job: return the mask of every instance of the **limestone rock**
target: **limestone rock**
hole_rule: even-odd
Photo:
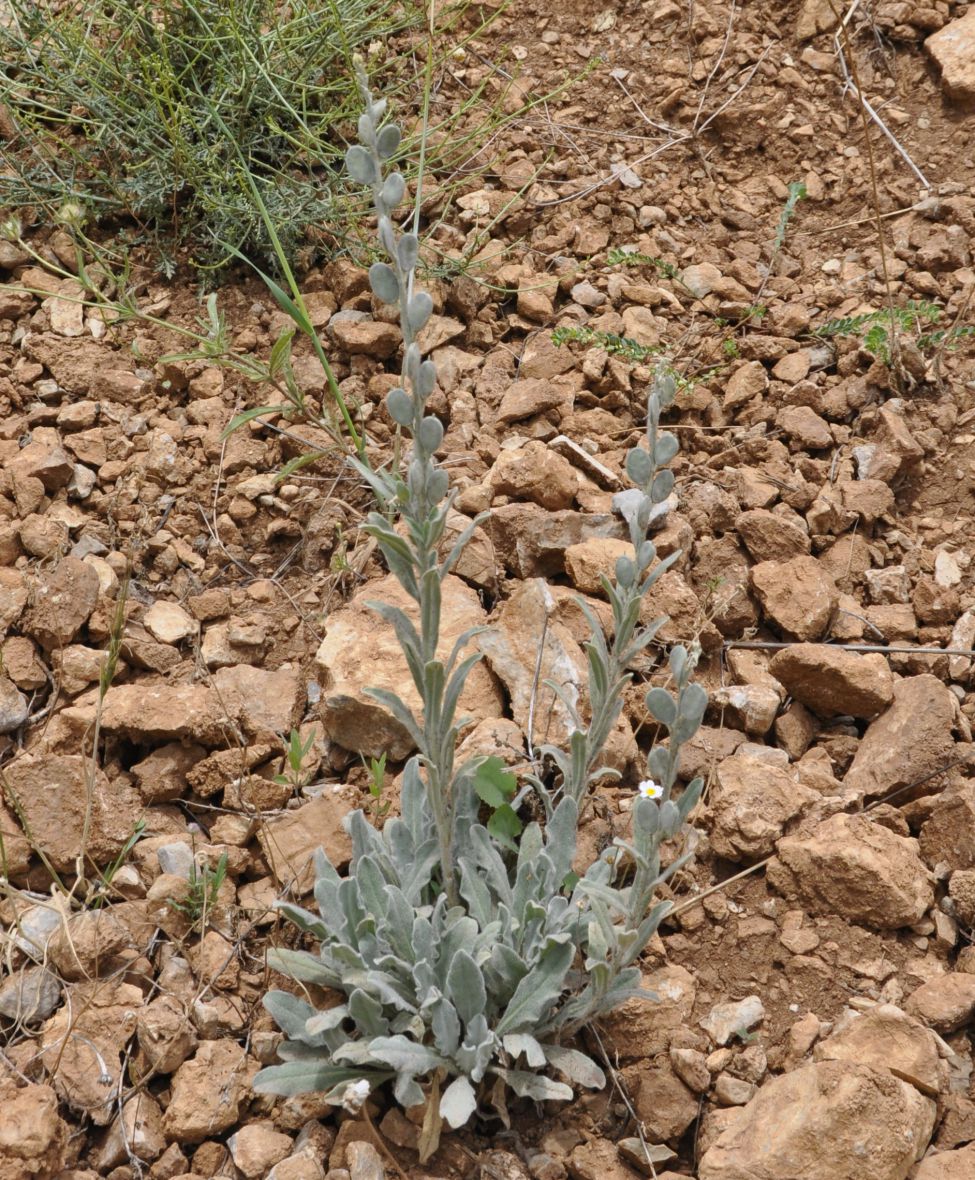
[[[197,1035],[184,1006],[175,995],[161,995],[152,1000],[141,1009],[138,1015],[136,1028],[139,1048],[138,1063],[144,1073],[170,1074],[177,1070],[197,1048]]]
[[[871,723],[861,741],[843,783],[867,797],[883,794],[918,782],[948,763],[954,743],[952,735],[955,712],[954,697],[941,681],[930,673],[900,680],[894,687],[892,705]]]
[[[963,16],[945,25],[926,40],[925,47],[941,70],[942,84],[947,94],[956,101],[968,103],[975,101],[975,10],[970,7]]]
[[[970,1143],[957,1150],[938,1152],[923,1159],[914,1175],[912,1180],[968,1180],[975,1175],[975,1143]]]
[[[254,1072],[242,1048],[231,1040],[203,1041],[193,1058],[181,1065],[172,1079],[172,1098],[163,1118],[167,1137],[180,1143],[195,1143],[226,1130],[238,1121],[242,1105],[249,1098],[249,1083]]]
[[[497,593],[498,579],[498,560],[490,533],[482,524],[476,528],[452,568],[452,573],[477,589],[486,591],[493,596]],[[448,516],[444,538],[441,548],[441,557],[446,557],[462,532],[470,525],[471,519],[463,514],[451,511]]]
[[[808,531],[793,519],[765,509],[754,509],[741,514],[735,522],[735,528],[755,562],[781,561],[805,555],[810,552],[811,543]]]
[[[571,546],[565,550],[565,569],[575,588],[583,593],[604,596],[601,577],[606,577],[612,582],[615,578],[615,564],[620,557],[632,559],[634,547],[627,541],[609,538],[592,538]]]
[[[119,979],[108,978],[73,985],[68,999],[43,1026],[41,1032],[41,1057],[58,1094],[73,1110],[83,1113],[97,1126],[107,1126],[118,1113],[116,1102],[122,1075],[122,1055],[125,1044],[131,1038],[143,997],[140,989]]]
[[[752,587],[769,621],[785,635],[803,642],[817,641],[825,634],[838,604],[838,591],[834,582],[816,559],[810,556],[802,556],[783,562],[765,561],[753,567],[750,573]]]
[[[554,410],[570,413],[574,396],[572,386],[564,382],[541,380],[537,378],[512,382],[506,389],[497,412],[496,422],[505,425]]]
[[[765,1016],[764,1006],[759,996],[751,995],[739,1001],[732,1001],[716,1004],[700,1023],[715,1044],[723,1047],[736,1035],[746,1032],[762,1022]]]
[[[402,338],[399,328],[395,325],[370,319],[364,312],[341,311],[331,317],[327,331],[338,346],[351,354],[362,354],[382,360],[388,358],[397,350]]]
[[[131,934],[109,909],[81,911],[68,917],[53,935],[48,944],[48,953],[52,964],[62,978],[69,981],[94,978],[108,973],[115,968],[118,952],[131,945]]]
[[[778,843],[777,855],[768,866],[769,882],[788,898],[798,899],[811,913],[833,914],[880,929],[894,929],[918,923],[933,903],[935,892],[918,854],[915,840],[899,836],[861,815],[836,814],[821,823],[807,836],[787,836]]]
[[[682,745],[678,765],[678,775],[682,781],[687,782],[699,775],[708,778],[717,765],[726,758],[730,758],[741,745],[746,742],[746,735],[738,730],[721,727],[702,725],[694,735]]]
[[[39,481],[46,492],[53,492],[67,485],[73,473],[73,464],[71,458],[60,446],[38,441],[32,441],[4,464],[5,470],[17,480],[29,479],[33,478]]]
[[[932,869],[945,868],[958,877],[958,870],[975,869],[975,785],[966,781],[946,791],[936,799],[929,817],[922,827],[919,842],[922,855]],[[956,887],[962,886],[961,880]]]
[[[487,480],[496,495],[505,495],[517,500],[529,500],[551,510],[566,509],[572,505],[578,486],[578,477],[570,462],[540,441],[529,441],[522,446],[508,450],[502,450],[488,474]]]
[[[565,1161],[565,1165],[572,1180],[637,1180],[641,1173],[625,1165],[619,1158],[616,1146],[610,1140],[594,1138],[589,1143],[581,1143],[575,1146]],[[665,1175],[658,1170],[657,1174],[658,1180],[664,1180]]]
[[[5,767],[3,789],[16,800],[34,845],[47,856],[58,871],[73,871],[81,846],[85,822],[88,763],[82,755],[24,754]],[[111,780],[98,768],[93,781],[91,817],[88,834],[87,854],[93,864],[104,865],[117,855],[131,834],[144,809],[138,794],[124,779]]]
[[[950,643],[951,647],[961,651],[969,650],[975,647],[975,610],[967,610],[958,619],[953,628]],[[949,658],[949,672],[952,680],[961,680],[970,670],[972,666],[972,658],[964,655],[957,655]],[[2,601],[2,591],[0,591],[0,601]]]
[[[272,1124],[252,1123],[246,1125],[229,1137],[227,1143],[235,1165],[248,1180],[261,1180],[273,1166],[287,1157],[292,1150],[293,1142],[290,1136],[275,1130]]]
[[[678,1077],[667,1060],[664,1065],[642,1070],[639,1075],[638,1087],[634,1098],[634,1107],[651,1140],[655,1142],[675,1142],[699,1115],[699,1101],[697,1095]]]
[[[801,41],[809,39],[820,33],[828,32],[834,28],[836,23],[836,15],[828,0],[804,0],[797,20],[796,31],[797,39]]]
[[[827,422],[809,406],[786,406],[779,411],[776,417],[776,424],[787,437],[804,449],[813,450],[823,450],[833,446],[834,440]]]
[[[654,995],[657,999],[632,998],[600,1019],[600,1028],[609,1052],[623,1060],[651,1059],[667,1051],[672,1037],[676,1031],[686,1026],[692,1015],[697,991],[695,977],[683,967],[673,964],[643,974],[640,983],[642,989]]]
[[[64,557],[53,571],[40,574],[35,582],[31,603],[23,619],[23,630],[37,641],[46,652],[69,645],[92,614],[98,601],[99,579],[92,566],[76,558]]]
[[[953,871],[950,875],[948,893],[954,908],[954,913],[960,922],[969,927],[975,924],[975,869],[964,868]]]
[[[861,718],[871,718],[892,704],[894,693],[894,680],[886,657],[879,653],[861,654],[824,644],[800,644],[776,653],[770,663],[770,671],[784,686],[793,697],[822,717],[829,717],[840,714]]]
[[[640,616],[642,623],[647,624],[662,617],[665,621],[657,633],[658,639],[669,645],[678,642],[689,643],[698,639],[704,652],[714,651],[721,644],[721,634],[707,617],[699,597],[678,571],[669,568],[651,587],[641,603]]]
[[[172,740],[193,741],[210,746],[224,743],[237,725],[249,739],[268,741],[288,733],[293,725],[299,704],[300,685],[295,671],[286,665],[274,670],[239,665],[217,669],[213,688],[197,684],[170,684],[162,682],[113,686],[105,696],[102,723],[104,729],[121,733],[143,743]]]
[[[142,744],[173,741],[197,741],[205,745],[217,745],[224,739],[227,718],[208,687],[201,684],[171,684],[163,682],[115,685],[108,690],[104,699],[102,719],[102,727],[109,732],[119,732]]]
[[[187,773],[205,757],[207,751],[202,746],[177,742],[170,742],[154,750],[145,758],[131,767],[141,797],[146,803],[163,802],[179,798],[188,787]]]
[[[316,664],[323,679],[322,720],[329,738],[347,749],[376,758],[386,751],[393,760],[403,760],[414,750],[414,742],[405,728],[386,707],[366,694],[367,687],[394,691],[415,713],[420,711],[420,700],[393,628],[366,604],[375,601],[397,606],[416,622],[416,605],[391,574],[378,582],[373,582],[327,620],[325,637],[316,654]],[[476,592],[455,576],[449,575],[442,584],[441,638],[437,656],[445,660],[462,632],[487,622]],[[477,722],[503,714],[499,690],[488,668],[479,663],[471,672],[460,700],[459,714]]]
[[[346,1148],[346,1163],[351,1180],[385,1180],[385,1170],[382,1158],[372,1142],[354,1139]],[[527,1180],[521,1161],[517,1157],[502,1151],[492,1151],[490,1155],[487,1170],[494,1176],[499,1176],[507,1180]],[[512,1163],[516,1170],[512,1170]]]
[[[908,996],[905,1002],[905,1010],[921,1020],[930,1027],[941,1033],[950,1033],[966,1025],[975,1013],[975,975],[959,971],[953,971],[934,978],[923,984]]]
[[[494,673],[503,684],[509,695],[513,720],[527,733],[540,646],[544,634],[544,645],[532,719],[535,727],[533,741],[564,742],[573,723],[565,706],[545,684],[546,679],[558,683],[571,700],[582,702],[586,684],[585,659],[581,648],[566,625],[553,617],[556,599],[543,579],[532,579],[522,583],[502,606],[493,627],[477,638],[477,643]]]
[[[0,1180],[49,1180],[57,1174],[63,1165],[69,1129],[59,1116],[57,1096],[49,1086],[29,1084],[21,1088],[4,1076],[0,1084]]]
[[[930,1096],[935,1097],[946,1087],[947,1072],[942,1064],[937,1040],[921,1022],[892,1004],[881,1004],[860,1014],[849,1010],[838,1023],[830,1036],[815,1047],[814,1054],[816,1060],[841,1060],[855,1062],[881,1071],[886,1070]]]
[[[740,365],[729,377],[725,389],[723,404],[726,409],[732,409],[749,401],[753,398],[764,393],[768,385],[768,375],[763,364],[756,359]]]
[[[289,665],[283,665],[273,670],[241,664],[218,669],[213,678],[214,694],[222,716],[229,715],[243,730],[246,737],[257,742],[267,742],[288,734],[298,720],[302,699],[302,690],[297,671]]]
[[[27,699],[6,676],[0,674],[0,734],[12,733],[24,725],[28,718],[29,713]]]
[[[57,1007],[61,997],[61,987],[55,975],[42,966],[19,967],[0,983],[0,1017],[27,1025],[47,1019]]]
[[[711,710],[719,714],[727,724],[741,728],[750,737],[762,737],[771,729],[782,702],[781,692],[767,685],[759,684],[725,686],[714,690],[710,696]]]
[[[818,792],[802,786],[787,771],[746,756],[735,756],[722,762],[718,768],[716,786],[712,786],[709,804],[712,823],[710,837],[712,848],[718,855],[737,862],[752,863],[772,854],[787,825],[820,798]]]
[[[167,1142],[163,1129],[163,1113],[157,1101],[145,1091],[134,1094],[124,1105],[121,1114],[115,1120],[108,1131],[97,1156],[97,1167],[104,1174],[128,1161],[133,1157],[149,1164],[158,1158],[166,1148]]]
[[[153,637],[160,643],[175,645],[195,637],[199,631],[199,622],[181,607],[171,602],[160,601],[153,604],[143,616],[144,625]]]
[[[28,589],[22,573],[16,569],[0,567],[0,639],[5,635],[9,627],[16,623],[28,601]]]
[[[904,1180],[930,1140],[935,1118],[935,1103],[889,1073],[847,1062],[833,1061],[812,1064],[769,1080],[704,1155],[698,1170],[699,1180],[783,1180],[787,1177],[805,1180]]]
[[[569,547],[593,538],[606,537],[622,539],[624,529],[621,521],[609,514],[591,514],[568,509],[551,512],[534,503],[511,503],[492,507],[487,527],[493,542],[499,565],[518,578],[557,576],[565,572],[565,553]]]
[[[353,808],[339,796],[326,792],[297,808],[265,819],[258,831],[258,838],[273,873],[280,884],[292,884],[298,892],[305,893],[313,886],[313,857],[316,850],[322,848],[334,866],[341,871],[347,866],[351,856],[351,841],[343,826],[343,820]]]

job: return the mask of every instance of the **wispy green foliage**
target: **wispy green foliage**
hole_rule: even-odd
[[[346,218],[342,189],[333,182],[344,150],[335,128],[355,115],[355,89],[345,64],[353,48],[387,36],[420,17],[413,5],[383,8],[361,0],[334,0],[325,6],[298,0],[282,8],[271,0],[93,0],[83,5],[11,0],[0,28],[0,97],[20,134],[5,156],[9,168],[0,182],[0,205],[58,205],[67,200],[82,201],[97,215],[131,216],[173,254],[166,237],[195,242],[205,265],[227,261],[226,245],[269,256],[269,241],[244,179],[241,157],[252,172],[291,253],[300,248],[306,226],[327,225],[340,234]]]
[[[814,330],[814,335],[822,338],[845,337],[858,337],[863,349],[885,363],[889,363],[892,357],[891,328],[913,334],[914,342],[921,353],[930,352],[943,345],[950,347],[964,339],[975,337],[975,326],[957,324],[951,327],[925,331],[924,326],[937,324],[945,310],[929,300],[909,300],[904,307],[894,307],[831,320]]]
[[[215,908],[220,889],[226,877],[229,857],[225,851],[220,857],[215,867],[211,869],[207,864],[199,865],[195,856],[190,867],[189,890],[184,900],[169,899],[170,907],[182,914],[190,921],[193,927],[201,931],[205,930],[210,916]]]
[[[645,362],[662,353],[662,345],[642,345],[633,339],[618,334],[585,327],[561,326],[552,331],[552,341],[559,347],[569,342],[598,347],[612,355],[618,356],[630,362],[637,363]]]
[[[678,280],[680,272],[677,266],[658,257],[619,247],[615,247],[610,249],[607,255],[607,264],[611,266],[620,265],[631,267],[650,266],[669,279]]]

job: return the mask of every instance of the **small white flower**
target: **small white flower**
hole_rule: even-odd
[[[644,798],[655,800],[660,798],[664,795],[664,790],[662,786],[651,779],[640,781],[638,788],[638,793]]]
[[[349,1113],[353,1115],[358,1114],[369,1095],[371,1090],[370,1083],[363,1078],[347,1085],[343,1094],[342,1107]]]

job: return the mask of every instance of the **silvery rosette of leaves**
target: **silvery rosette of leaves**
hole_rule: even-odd
[[[654,900],[655,890],[691,855],[688,850],[661,868],[661,844],[681,836],[702,787],[698,779],[673,799],[679,750],[702,720],[707,694],[690,680],[696,656],[679,646],[669,654],[673,692],[653,687],[646,707],[669,731],[669,744],[655,746],[633,807],[630,833],[579,874],[574,869],[578,823],[606,741],[619,715],[630,663],[649,645],[663,620],[639,628],[639,603],[663,567],[646,535],[654,509],[671,492],[676,439],[659,428],[661,412],[673,398],[673,384],[658,380],[649,396],[647,446],[631,450],[626,465],[637,494],[626,512],[635,555],[617,563],[615,583],[604,583],[613,610],[614,638],[608,644],[595,618],[588,650],[589,721],[579,717],[568,751],[545,748],[552,774],[535,776],[511,803],[520,809],[531,792],[540,800],[540,821],[517,826],[518,839],[481,821],[486,802],[497,805],[498,768],[482,757],[455,765],[460,694],[478,655],[461,656],[475,632],[462,635],[445,660],[438,655],[441,585],[478,521],[441,557],[451,496],[447,476],[436,460],[444,427],[424,410],[437,378],[434,364],[423,359],[416,338],[432,311],[430,295],[413,289],[420,245],[414,232],[399,233],[393,216],[406,191],[402,175],[384,170],[399,148],[400,134],[359,74],[365,110],[346,160],[351,177],[372,187],[379,237],[389,262],[375,262],[368,272],[375,297],[399,305],[404,344],[402,383],[387,397],[387,408],[410,442],[403,463],[381,471],[355,464],[387,512],[373,512],[367,523],[393,573],[416,604],[415,619],[386,603],[370,604],[394,627],[423,706],[418,715],[394,692],[371,691],[408,729],[418,750],[403,772],[399,813],[377,830],[360,810],[347,819],[353,854],[347,876],[340,875],[321,850],[316,854],[314,896],[319,914],[287,902],[278,907],[318,947],[269,951],[269,964],[298,982],[333,989],[345,999],[323,1010],[292,992],[272,990],[263,1002],[286,1036],[277,1050],[282,1063],[262,1069],[254,1083],[259,1091],[283,1095],[319,1091],[338,1104],[389,1081],[400,1105],[427,1107],[419,1146],[422,1160],[437,1150],[442,1120],[457,1129],[479,1111],[507,1118],[508,1094],[536,1100],[573,1098],[572,1084],[599,1089],[606,1079],[594,1060],[568,1043],[588,1021],[642,992],[637,960],[671,906]]]

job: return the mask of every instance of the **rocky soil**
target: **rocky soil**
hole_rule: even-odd
[[[564,5],[518,0],[442,79],[439,102],[461,102],[492,57],[518,67],[521,93],[544,95],[568,74],[583,76],[492,145],[492,166],[438,214],[436,310],[424,342],[439,364],[445,459],[457,490],[457,521],[489,511],[445,592],[446,639],[482,622],[484,660],[467,687],[468,745],[523,766],[534,744],[564,736],[567,720],[554,696],[532,692],[540,644],[542,676],[581,684],[585,630],[578,593],[604,616],[598,581],[621,549],[622,457],[639,433],[650,367],[586,341],[556,346],[553,329],[585,327],[661,348],[685,378],[671,423],[681,439],[676,500],[658,523],[658,551],[682,555],[652,593],[647,613],[671,618],[640,678],[653,682],[668,642],[699,640],[711,712],[684,756],[684,776],[707,775],[697,860],[674,881],[675,910],[643,965],[658,1005],[632,1003],[588,1037],[614,1067],[614,1087],[566,1106],[515,1108],[513,1123],[449,1136],[422,1175],[503,1179],[956,1180],[975,1176],[975,1091],[970,1027],[975,1008],[975,544],[975,371],[970,337],[949,348],[908,328],[889,366],[851,337],[815,335],[825,322],[915,300],[937,301],[947,328],[974,324],[975,5],[861,1],[839,43],[830,0]],[[373,1099],[370,1124],[307,1098],[255,1097],[248,1083],[278,1040],[259,998],[272,982],[264,949],[295,938],[270,909],[276,898],[308,892],[314,847],[348,861],[342,818],[354,806],[377,807],[362,760],[388,753],[386,805],[411,738],[362,688],[407,683],[394,638],[364,603],[399,593],[359,529],[369,499],[334,455],[278,481],[280,466],[324,437],[283,417],[222,436],[232,415],[265,395],[202,363],[159,363],[178,338],[137,321],[113,325],[69,300],[76,288],[0,242],[0,853],[0,1180],[206,1177],[368,1180],[417,1172],[415,1114]],[[395,379],[398,330],[372,302],[363,272],[341,260],[308,275],[304,289],[346,392],[380,453],[391,433],[382,398]],[[583,838],[590,855],[622,831],[653,726],[635,690],[608,755],[624,777],[605,786]],[[284,320],[264,291],[246,281],[222,290],[237,349],[265,354]],[[193,286],[146,277],[139,292],[144,309],[188,323],[199,313]],[[859,84],[892,140],[872,124],[868,151],[858,102],[843,81],[851,50]],[[312,739],[300,774],[289,776],[281,758],[291,728]],[[121,635],[117,672],[99,707],[99,677],[113,633]],[[315,400],[322,371],[299,346],[296,376]],[[34,243],[50,259],[74,259],[57,233]],[[793,181],[808,194],[779,232]],[[878,248],[873,172],[886,247]],[[450,268],[466,248],[478,264]]]

